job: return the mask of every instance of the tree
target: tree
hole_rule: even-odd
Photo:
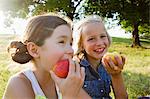
[[[111,18],[116,14],[118,14],[117,19],[123,28],[128,29],[126,28],[131,28],[132,30],[132,47],[139,46],[141,46],[139,36],[139,26],[142,27],[146,26],[144,25],[149,25],[150,23],[149,11],[150,5],[150,0],[86,0],[86,2],[84,6],[85,8],[85,13],[89,14],[94,13],[99,14],[104,17]],[[150,31],[149,32],[150,34]]]
[[[0,0],[0,11],[1,9],[4,13],[5,14],[14,18],[14,17],[18,17],[25,18],[26,17],[28,13],[26,13],[30,11],[29,10],[28,5],[33,3],[32,0]]]
[[[12,25],[14,20],[13,19],[10,15],[7,15],[5,14],[4,27],[6,28],[10,28],[10,26],[13,31],[15,37],[16,33],[16,32],[13,26],[12,28],[11,25]]]
[[[150,24],[149,27],[146,23],[146,25],[143,26],[145,27],[139,27],[139,32],[141,33],[140,38],[145,39],[146,39],[150,40]]]
[[[79,14],[75,12],[77,8],[80,4],[82,0],[47,0],[42,6],[40,3],[39,7],[41,8],[45,7],[46,12],[54,11],[58,12],[62,12],[63,13],[69,17],[70,17],[71,20],[74,20],[72,19],[78,15]],[[37,11],[36,9],[35,11]]]
[[[2,8],[4,7],[5,9],[3,10],[7,11],[5,10],[9,11],[8,10],[13,12],[13,14],[19,16],[23,14],[23,18],[24,16],[26,17],[29,13],[33,15],[44,13],[51,12],[60,12],[68,16],[72,21],[73,19],[73,18],[78,16],[78,13],[76,13],[76,10],[78,6],[79,6],[82,1],[83,0],[11,0],[11,2],[9,2],[9,4],[8,3],[8,0],[7,2],[3,2],[3,4],[1,4]],[[10,6],[7,6],[9,5],[10,4]]]

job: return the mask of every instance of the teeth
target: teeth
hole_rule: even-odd
[[[94,51],[99,52],[103,51],[103,48],[101,48]]]

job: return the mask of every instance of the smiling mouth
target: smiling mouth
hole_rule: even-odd
[[[102,53],[104,50],[104,48],[100,48],[93,51],[97,53]]]

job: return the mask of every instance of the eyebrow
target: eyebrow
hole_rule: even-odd
[[[64,39],[68,38],[69,40],[69,37],[65,35],[63,35],[56,38],[64,38]],[[73,42],[73,37],[71,37],[70,41]]]
[[[66,35],[62,35],[58,37],[56,38],[67,38],[67,36]]]

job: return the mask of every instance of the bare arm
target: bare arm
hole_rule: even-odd
[[[34,93],[33,93],[31,85],[29,81],[27,81],[27,79],[25,77],[18,75],[11,77],[8,82],[6,89],[3,96],[3,99],[34,99]]]
[[[111,76],[112,78],[112,85],[115,97],[115,99],[128,99],[128,97],[125,86],[123,80],[122,74],[120,73],[121,74]]]
[[[125,59],[122,55],[121,58],[123,59],[118,58],[120,57],[116,57],[115,58],[117,62],[117,66],[116,63],[115,65],[112,59],[110,58],[108,58],[108,59],[104,57],[102,60],[103,63],[105,68],[110,75],[111,75],[112,81],[112,85],[115,97],[115,99],[128,99],[128,95],[126,91],[125,86],[123,81],[122,72],[125,62]]]

